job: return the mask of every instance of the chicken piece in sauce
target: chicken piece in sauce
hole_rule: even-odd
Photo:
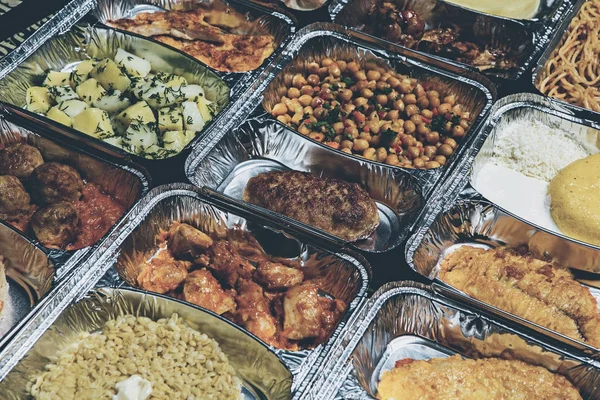
[[[33,216],[31,222],[31,227],[37,238],[44,246],[51,248],[63,248],[75,241],[80,230],[78,215],[76,210],[70,202],[57,202],[38,210]]]
[[[245,280],[241,279],[236,288],[238,293],[236,297],[238,308],[235,314],[235,322],[241,325],[246,329],[267,343],[276,346],[278,343],[276,336],[277,332],[277,325],[275,319],[271,313],[269,300],[264,296],[263,288],[256,283],[250,280]]]
[[[173,259],[168,253],[163,250],[155,257],[141,266],[137,279],[138,285],[143,289],[162,294],[169,292],[178,288],[180,284],[184,282],[188,275],[189,262],[182,261]]]
[[[234,312],[236,308],[236,303],[230,290],[224,290],[215,277],[206,269],[192,271],[185,280],[183,288],[183,298],[184,300],[212,311],[218,314],[223,314],[227,312]]]
[[[61,201],[75,201],[81,198],[84,184],[80,175],[73,167],[63,164],[55,162],[49,162],[41,165],[34,170],[32,174],[32,190],[35,196],[40,203],[50,204]]]
[[[0,218],[5,219],[11,219],[19,216],[27,212],[30,207],[30,197],[23,185],[17,177],[8,175],[0,176]]]
[[[234,287],[239,278],[246,279],[250,279],[255,268],[249,261],[241,257],[231,242],[225,240],[221,240],[215,242],[208,250],[210,261],[209,267],[217,277],[231,287]]]
[[[44,163],[43,157],[40,152],[36,147],[22,143],[18,143],[0,150],[0,175],[12,175],[23,180],[29,178],[35,169]]]
[[[214,243],[210,237],[199,230],[187,224],[174,222],[171,226],[168,232],[168,248],[175,257],[184,257],[188,255],[194,258],[201,256],[205,250],[209,248]]]
[[[268,260],[264,260],[259,263],[254,275],[254,279],[259,283],[263,285],[269,290],[278,289],[282,289],[294,286],[300,284],[304,279],[303,272],[298,269],[289,267],[279,263],[272,262]]]

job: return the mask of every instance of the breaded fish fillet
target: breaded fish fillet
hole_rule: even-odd
[[[428,400],[451,399],[455,400],[528,399],[583,399],[578,391],[565,377],[553,373],[542,367],[533,366],[517,360],[487,359],[462,359],[460,354],[446,358],[435,358],[426,361],[407,359],[397,361],[394,369],[384,372],[378,387],[378,398],[384,400]]]
[[[263,207],[318,228],[349,241],[354,241],[368,237],[377,227],[380,221],[376,203],[360,185],[330,178],[320,178],[313,174],[296,171],[273,171],[257,175],[249,180],[243,194],[243,200]]]
[[[594,347],[600,347],[600,316],[595,299],[588,289],[575,280],[568,269],[536,259],[528,255],[523,256],[510,249],[503,247],[488,250],[467,246],[463,246],[444,258],[440,268],[439,278],[454,287],[479,300],[577,340],[586,342]]]

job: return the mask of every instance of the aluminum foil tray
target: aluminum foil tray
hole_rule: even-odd
[[[249,179],[260,173],[275,170],[287,170],[291,169],[305,171],[321,176],[346,180],[360,184],[377,203],[381,222],[377,230],[368,238],[349,245],[359,250],[370,252],[383,252],[395,248],[406,238],[419,210],[422,208],[424,195],[415,178],[403,170],[361,160],[305,139],[288,128],[270,119],[258,118],[245,123],[238,129],[222,138],[208,155],[203,160],[193,160],[194,167],[188,170],[190,180],[197,186],[207,186],[241,203],[243,191]],[[322,235],[328,234],[315,228]]]
[[[133,290],[102,288],[91,292],[82,299],[70,305],[52,324],[23,358],[0,384],[0,391],[3,395],[3,399],[31,399],[27,389],[29,381],[44,370],[45,366],[52,361],[57,351],[73,342],[81,332],[95,332],[102,328],[106,321],[124,315],[133,315],[146,317],[156,320],[169,317],[175,313],[184,318],[188,325],[217,341],[242,382],[242,398],[246,400],[255,399],[291,399],[291,374],[283,364],[267,347],[226,320],[214,314],[201,309],[167,297]]]
[[[471,358],[494,357],[508,357],[546,368],[552,372],[564,375],[577,387],[584,399],[599,399],[600,395],[597,383],[600,378],[600,368],[589,359],[571,354],[552,343],[539,341],[530,331],[520,330],[502,320],[492,319],[486,314],[478,311],[471,305],[454,300],[441,289],[411,282],[396,282],[387,284],[378,290],[347,327],[327,356],[327,362],[310,388],[302,395],[302,399],[374,399],[377,395],[377,385],[382,372],[391,368],[397,360],[405,358],[426,359],[457,354]]]
[[[538,14],[532,20],[519,20],[495,16],[468,9],[442,0],[417,1],[413,0],[397,0],[399,10],[415,10],[431,30],[442,24],[450,24],[458,26],[464,31],[470,31],[484,43],[514,52],[517,56],[517,67],[506,70],[495,68],[481,69],[482,73],[493,78],[516,80],[525,74],[544,51],[553,37],[558,32],[561,21],[566,18],[570,19],[573,6],[570,0],[542,0]],[[375,0],[334,0],[328,8],[333,22],[349,27],[360,36],[365,36],[375,42],[384,42],[392,48],[407,49],[398,44],[361,32],[371,7],[375,4]],[[460,65],[476,70],[480,69],[442,56],[432,56],[435,58],[456,65]],[[420,54],[427,54],[423,51],[414,51]]]
[[[25,118],[38,121],[41,126],[48,126],[71,140],[91,146],[114,157],[129,159],[148,167],[153,172],[168,165],[174,165],[177,161],[181,162],[187,152],[185,148],[180,154],[164,160],[151,160],[135,155],[78,131],[20,108],[24,105],[27,88],[40,84],[45,72],[50,69],[70,71],[78,62],[91,57],[114,57],[118,48],[123,48],[131,52],[144,57],[150,62],[155,70],[178,74],[184,76],[188,82],[203,85],[207,98],[216,102],[221,111],[209,125],[199,133],[195,140],[204,135],[210,135],[216,122],[228,109],[230,89],[225,82],[209,69],[190,57],[147,39],[119,32],[113,29],[80,24],[72,27],[66,33],[57,35],[47,41],[30,56],[0,80],[0,100],[17,108],[17,112]],[[193,145],[189,144],[187,150]]]
[[[375,59],[415,78],[425,80],[439,90],[453,92],[460,103],[464,104],[474,117],[472,127],[458,150],[444,167],[433,170],[404,169],[396,167],[391,168],[405,171],[407,175],[412,175],[421,187],[424,196],[428,196],[436,183],[448,171],[454,168],[457,160],[461,158],[466,144],[471,140],[472,134],[483,120],[496,96],[495,90],[489,81],[480,75],[456,66],[452,72],[443,69],[444,65],[426,56],[422,57],[423,61],[417,61],[401,55],[394,55],[382,48],[350,37],[350,31],[338,25],[327,23],[316,23],[301,29],[288,46],[285,52],[250,87],[246,93],[245,101],[232,106],[238,111],[225,123],[219,124],[219,136],[205,137],[194,149],[186,161],[186,175],[194,182],[197,167],[211,152],[224,135],[238,127],[253,113],[258,116],[269,110],[277,101],[277,91],[291,72],[304,67],[310,62],[325,57],[340,57],[364,60]],[[313,142],[317,146],[325,148],[325,145],[294,132],[303,141]],[[366,160],[367,164],[383,166],[384,164]],[[359,159],[364,162],[364,158],[350,157]],[[280,122],[274,122],[284,127]],[[263,107],[257,106],[262,102]]]
[[[224,203],[217,205],[198,189],[186,184],[172,184],[153,189],[145,198],[134,207],[127,220],[76,272],[65,285],[66,296],[55,296],[55,304],[40,310],[0,356],[0,381],[25,353],[23,349],[34,344],[56,315],[69,304],[69,300],[85,293],[94,286],[132,287],[129,283],[136,283],[126,269],[132,267],[125,260],[134,253],[154,248],[156,235],[160,228],[166,229],[173,220],[184,220],[194,225],[209,229],[221,229],[239,224],[245,230],[250,230],[270,254],[284,253],[289,257],[300,257],[305,267],[315,271],[328,282],[327,290],[348,303],[348,310],[329,340],[313,349],[294,352],[271,348],[293,374],[293,393],[299,392],[310,380],[318,365],[322,363],[324,354],[353,313],[365,300],[371,274],[369,265],[361,256],[346,252],[332,252],[322,249],[319,245],[297,240],[294,236],[282,234],[284,226],[260,217],[245,215],[238,209],[233,214]]]
[[[406,257],[408,265],[419,274],[447,287],[437,276],[439,263],[442,257],[460,245],[467,244],[489,247],[504,245],[515,248],[525,246],[538,257],[577,270],[574,277],[584,284],[589,283],[597,287],[596,277],[590,274],[600,272],[600,249],[545,229],[528,221],[526,216],[513,214],[487,199],[474,188],[472,180],[479,170],[491,157],[496,130],[502,128],[507,122],[524,119],[537,119],[551,126],[561,128],[568,132],[596,133],[590,122],[576,117],[576,112],[551,100],[532,94],[515,94],[502,99],[494,106],[486,123],[477,134],[462,163],[454,172],[452,177],[431,196],[437,200],[431,202],[418,223],[418,227],[406,244]],[[544,335],[556,338],[579,350],[595,352],[589,345],[574,341],[567,337],[481,302],[473,301],[481,308],[528,326]],[[591,293],[599,300],[598,289],[590,287]]]
[[[96,7],[91,14],[91,19],[104,24],[109,20],[113,20],[121,18],[131,18],[142,12],[151,12],[169,10],[189,9],[199,5],[203,8],[215,9],[240,13],[247,16],[249,23],[239,33],[253,33],[257,31],[265,32],[273,36],[276,47],[275,52],[263,62],[262,66],[253,71],[241,73],[230,73],[215,71],[232,89],[232,97],[240,93],[259,75],[261,71],[277,57],[291,38],[295,30],[294,22],[286,15],[254,3],[237,0],[216,0],[209,2],[197,0],[183,2],[175,0],[128,0],[124,1],[114,0],[98,0]],[[153,39],[148,39],[166,47],[166,45]]]

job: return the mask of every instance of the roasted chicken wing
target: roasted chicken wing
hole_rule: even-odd
[[[205,308],[210,310],[218,314],[223,314],[227,312],[234,312],[236,308],[236,303],[231,292],[224,290],[214,276],[205,268],[200,270],[196,270],[190,273],[185,280],[183,288],[183,292],[184,300]]]

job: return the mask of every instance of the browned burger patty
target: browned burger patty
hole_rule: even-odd
[[[260,174],[250,179],[243,193],[243,200],[271,210],[323,230],[334,235],[349,241],[354,241],[368,237],[377,227],[380,221],[376,203],[372,200],[366,191],[356,184],[329,178],[321,178],[311,174],[295,171],[275,171]]]

